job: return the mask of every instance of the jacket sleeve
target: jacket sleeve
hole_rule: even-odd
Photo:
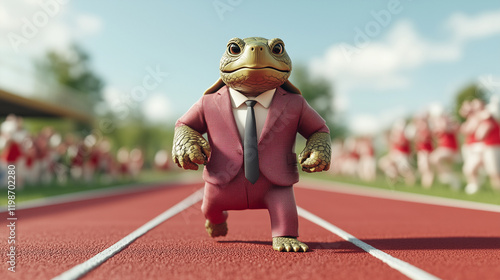
[[[177,121],[175,126],[176,128],[180,126],[186,125],[195,130],[201,134],[206,133],[207,127],[204,115],[203,105],[204,97],[202,97],[180,118]]]
[[[329,133],[329,129],[326,124],[325,120],[309,105],[306,100],[302,98],[302,107],[300,121],[299,119],[298,131],[303,137],[307,139],[313,134],[318,132],[322,132]]]

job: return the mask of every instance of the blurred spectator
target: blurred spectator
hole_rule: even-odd
[[[54,176],[59,184],[64,184],[68,181],[69,167],[66,163],[67,143],[63,142],[61,134],[55,134],[51,136],[49,141],[50,145],[49,160],[50,160],[49,164],[49,168],[52,179]]]
[[[67,144],[68,146],[67,151],[67,155],[70,167],[70,174],[72,179],[77,181],[81,181],[84,177],[84,165],[86,162],[86,148],[82,140],[70,134],[67,138]]]
[[[135,148],[130,151],[129,164],[129,172],[133,179],[137,179],[138,176],[143,167],[144,163],[144,158],[142,150],[138,149],[139,148]]]
[[[428,121],[428,116],[429,115],[425,114],[414,116],[413,123],[415,131],[413,136],[415,147],[417,154],[417,164],[418,170],[420,174],[421,179],[421,183],[424,188],[430,188],[432,185],[434,177],[430,162],[430,155],[433,150],[432,136]]]
[[[484,104],[480,99],[475,99],[471,101],[464,101],[459,112],[465,119],[464,123],[460,126],[460,131],[464,136],[464,142],[462,146],[462,151],[463,165],[462,169],[467,182],[465,189],[466,193],[473,194],[477,192],[480,188],[479,170],[483,164],[484,143],[479,139],[476,136],[477,129],[479,125],[484,117]]]
[[[450,116],[443,112],[439,115],[433,118],[433,133],[436,139],[436,149],[431,154],[431,162],[437,172],[438,178],[441,183],[449,185],[454,190],[458,190],[461,184],[460,179],[457,174],[453,170],[453,164],[457,162],[458,158],[458,146],[457,137],[458,125]]]
[[[24,152],[25,164],[24,175],[27,184],[34,184],[37,180],[39,176],[38,171],[38,152],[33,140],[32,137],[28,137],[23,140],[22,145],[22,149]]]
[[[118,168],[115,160],[111,152],[111,144],[108,139],[103,139],[98,145],[100,157],[98,168],[98,172],[101,176],[104,182],[108,182],[113,180],[117,178]]]
[[[48,127],[43,128],[38,134],[30,135],[24,128],[22,118],[10,114],[0,125],[0,179],[6,179],[7,165],[12,164],[16,166],[16,186],[21,189],[25,182],[36,187],[40,183],[46,184],[54,181],[60,184],[67,184],[69,177],[75,182],[84,182],[89,183],[98,180],[108,183],[118,178],[137,178],[144,165],[144,155],[141,149],[135,148],[129,153],[126,148],[120,148],[117,154],[113,154],[111,142],[106,139],[99,139],[94,135],[89,135],[82,139],[73,134],[67,134],[64,138],[52,128]]]
[[[4,143],[4,147],[0,156],[0,160],[4,170],[10,165],[14,165],[16,172],[16,186],[18,189],[22,189],[25,181],[25,160],[26,160],[22,145],[23,139],[27,136],[27,132],[24,130],[22,118],[17,117],[13,115],[9,115],[0,127],[2,142]]]
[[[373,141],[371,137],[367,136],[366,137],[362,137],[358,139],[357,144],[358,142],[357,148],[358,146],[359,159],[358,172],[359,176],[362,180],[369,181],[374,181],[376,177],[376,164],[375,153],[373,145]]]
[[[83,168],[83,175],[85,182],[89,182],[93,181],[95,177],[95,173],[99,165],[100,159],[100,154],[96,136],[92,134],[85,137],[84,141],[84,145],[87,156],[86,160],[84,161]]]
[[[490,103],[486,110],[483,109],[480,123],[475,134],[475,137],[483,142],[483,163],[486,171],[490,179],[490,183],[493,188],[500,191],[500,126],[497,119],[494,118],[494,114],[497,109],[498,104]],[[471,189],[469,192],[473,193]]]
[[[36,177],[35,179],[41,182],[46,183],[50,182],[53,177],[51,169],[51,152],[52,148],[50,144],[50,139],[55,133],[53,128],[47,127],[43,128],[38,137],[36,137],[34,142],[37,153],[37,166]]]
[[[415,177],[414,170],[410,163],[411,150],[409,141],[406,135],[406,122],[403,120],[398,120],[393,126],[388,136],[389,149],[389,153],[378,161],[381,169],[392,182],[396,182],[399,176],[403,177],[406,185],[413,186],[415,182]]]
[[[332,141],[331,149],[332,147],[332,155],[331,157],[332,161],[331,166],[329,170],[331,174],[337,175],[341,175],[342,173],[342,164],[344,160],[344,156],[343,141],[340,139],[336,139]]]
[[[157,151],[154,158],[154,165],[156,169],[163,171],[168,170],[169,166],[169,153],[165,150],[162,149],[162,150]]]
[[[130,172],[129,164],[130,162],[129,151],[124,147],[123,147],[118,150],[117,154],[118,170],[118,174],[123,178],[129,178]]]
[[[344,153],[342,165],[343,165],[342,169],[342,173],[349,176],[356,176],[358,173],[358,166],[360,155],[359,157],[357,139],[354,137],[349,137],[345,139],[344,144]]]
[[[421,185],[425,188],[429,188],[433,185],[435,176],[443,184],[449,185],[452,190],[458,191],[462,184],[462,177],[455,171],[460,158],[458,151],[459,143],[457,135],[459,131],[465,136],[461,147],[463,158],[463,164],[462,168],[466,181],[465,193],[470,194],[477,193],[481,187],[481,167],[489,174],[490,183],[494,189],[500,191],[500,96],[493,96],[487,105],[482,101],[478,99],[463,102],[459,112],[465,120],[461,126],[440,106],[429,107],[428,113],[415,115],[410,125],[404,120],[396,121],[385,135],[389,149],[388,153],[379,159],[378,166],[392,184],[402,177],[407,185],[414,185],[417,176],[412,159],[414,155],[417,159],[416,164],[420,177]],[[344,140],[336,139],[332,141],[332,157],[333,161],[330,171],[332,175],[351,176],[357,176],[364,181],[372,181],[376,179],[376,164],[375,151],[372,138],[368,137],[355,137],[351,136]],[[416,153],[412,154],[412,146]],[[411,139],[414,145],[409,145]]]

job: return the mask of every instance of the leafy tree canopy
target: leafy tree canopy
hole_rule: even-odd
[[[292,73],[292,77],[294,85],[301,90],[303,96],[308,102],[325,120],[330,129],[332,138],[343,137],[346,133],[346,127],[340,122],[338,114],[334,108],[334,92],[331,85],[327,80],[319,78],[314,78],[310,76],[305,67],[299,65],[295,67]]]

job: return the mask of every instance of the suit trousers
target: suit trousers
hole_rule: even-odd
[[[204,190],[204,196],[202,206],[202,211],[206,218],[212,223],[217,224],[225,222],[228,216],[227,211],[232,210],[259,209],[268,209],[270,216],[272,233],[272,237],[285,236],[298,237],[298,217],[296,203],[292,186],[281,186],[273,185],[265,176],[261,175],[255,184],[251,184],[245,177],[243,168],[241,169],[234,179],[228,183],[223,185],[216,185],[206,182]]]

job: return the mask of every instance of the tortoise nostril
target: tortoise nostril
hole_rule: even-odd
[[[264,49],[261,47],[260,50],[261,51]]]

